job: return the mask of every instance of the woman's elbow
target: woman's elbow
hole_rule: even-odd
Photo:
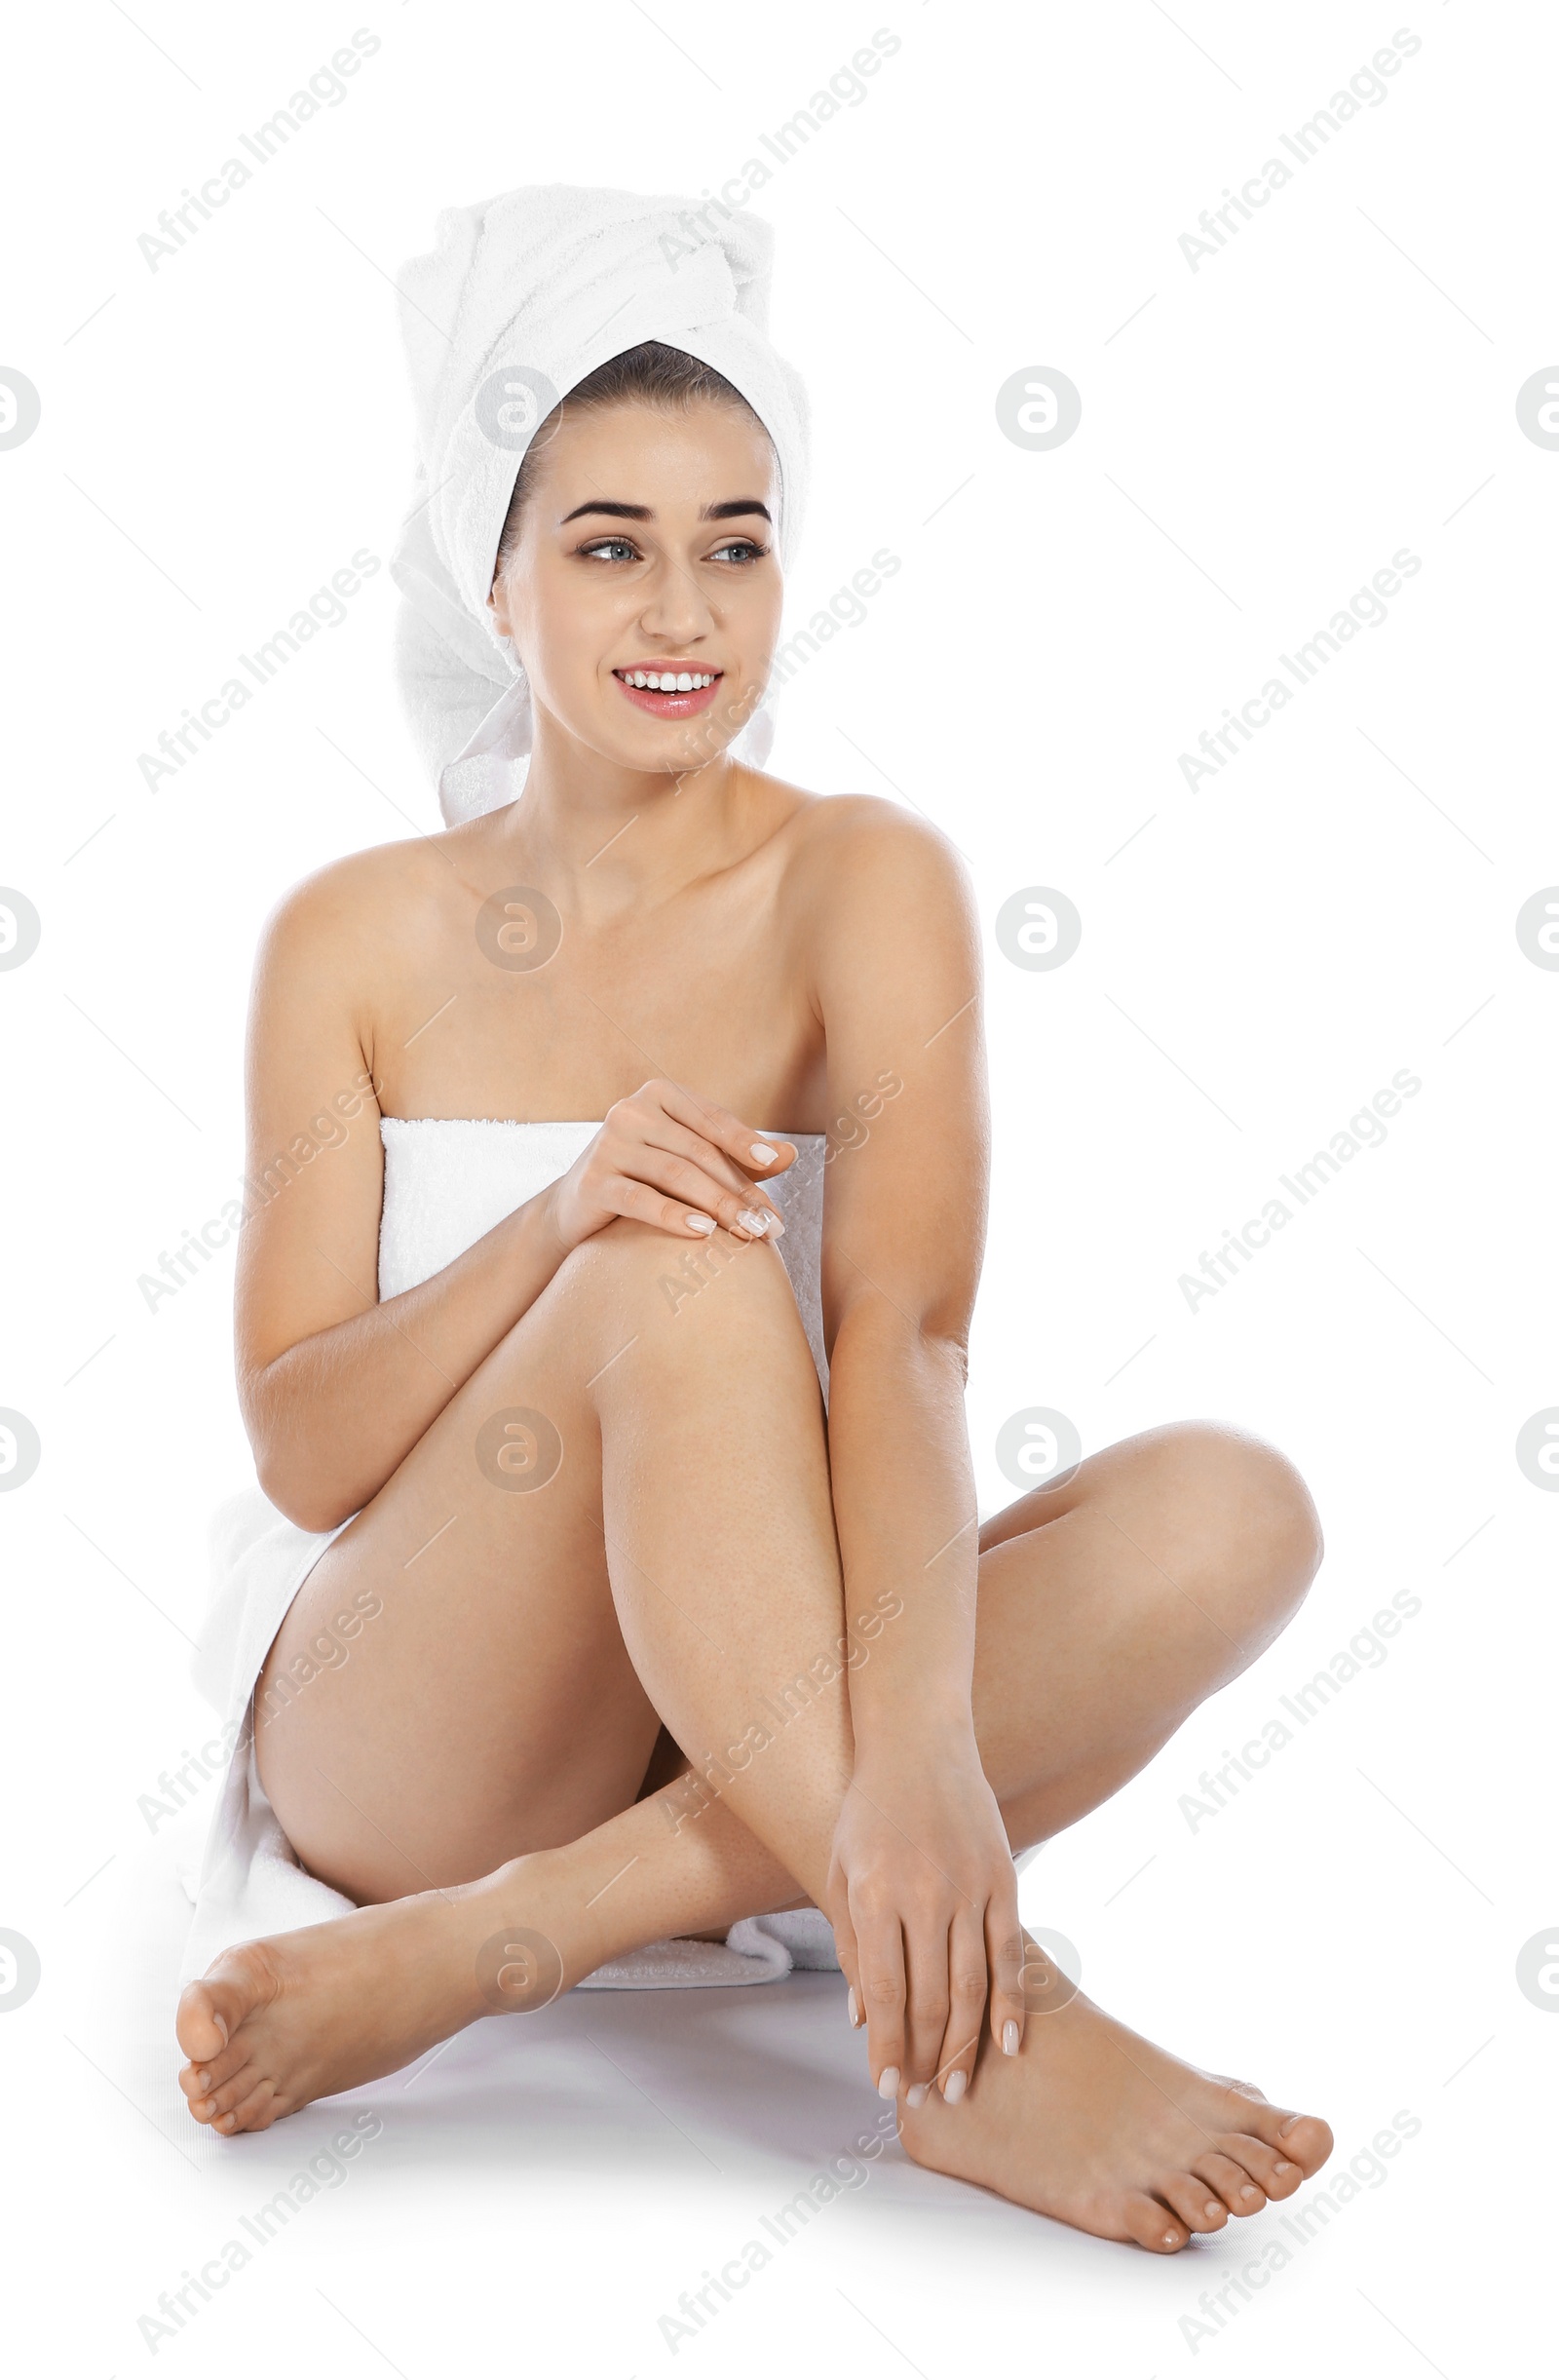
[[[325,1534],[337,1527],[360,1508],[329,1489],[328,1484],[309,1477],[304,1466],[294,1456],[260,1443],[254,1446],[256,1476],[263,1494],[285,1518],[311,1534]]]

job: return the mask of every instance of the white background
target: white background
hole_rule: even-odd
[[[780,235],[773,333],[813,391],[817,480],[792,625],[887,545],[900,573],[784,690],[775,767],[810,787],[894,793],[937,821],[970,859],[985,920],[1024,886],[1059,887],[1083,914],[1082,948],[1055,973],[1020,971],[987,938],[998,1178],[969,1407],[985,1507],[1008,1500],[994,1438],[1020,1407],[1065,1411],[1089,1447],[1182,1413],[1242,1420],[1300,1462],[1326,1521],[1328,1561],[1291,1631],[1122,1794],[1026,1871],[1024,1912],[1076,1941],[1094,1996],[1167,2046],[1331,2117],[1342,2164],[1404,2109],[1423,2127],[1388,2170],[1214,2335],[1181,2327],[1278,2213],[1167,2262],[1090,2241],[887,2157],[674,2361],[953,2378],[994,2355],[1129,2380],[1181,2369],[1514,2370],[1537,2277],[1536,2147],[1559,2027],[1516,1988],[1517,1952],[1559,1916],[1548,1846],[1555,1500],[1516,1467],[1517,1429],[1559,1398],[1552,1266],[1554,974],[1517,947],[1516,910],[1559,875],[1549,724],[1559,460],[1517,427],[1516,389],[1559,355],[1551,220],[1556,26],[1541,9],[1418,0],[1419,53],[1239,234],[1193,272],[1177,244],[1404,22],[1369,6],[887,7],[368,5],[368,14],[87,0],[13,25],[4,147],[10,300],[1,357],[41,390],[41,427],[0,461],[10,704],[1,872],[42,914],[38,954],[0,981],[9,1152],[1,1399],[42,1434],[38,1474],[0,1504],[8,1658],[3,1923],[37,1945],[43,1983],[1,2021],[24,2368],[130,2374],[149,2356],[135,2323],[340,2126],[335,2107],[233,2145],[197,2135],[174,2092],[170,1996],[185,1904],[137,1799],[213,1725],[185,1675],[205,1598],[205,1521],[247,1465],[231,1381],[229,1255],[150,1313],[136,1280],[232,1197],[242,1161],[240,1042],[256,930],[285,887],[337,853],[437,823],[393,697],[386,573],[156,792],[136,761],[361,547],[387,558],[410,481],[409,421],[390,281],[446,205],[551,178],[700,194],[734,173],[883,23],[902,47],[757,197]],[[384,2128],[351,2171],[154,2358],[180,2370],[655,2372],[673,2360],[657,2322],[877,2113],[833,1978],[741,1994],[590,1997],[464,2036],[427,2077],[359,2094]],[[1423,1091],[1236,1281],[1191,1312],[1177,1281],[1403,1067]],[[382,43],[333,106],[153,273],[135,244],[362,24]],[[1179,1799],[1399,1591],[1423,1602],[1395,1641],[1228,1807],[1192,1830]],[[1422,571],[1219,775],[1189,791],[1176,761],[1406,546]],[[994,395],[1011,373],[1050,365],[1083,392],[1078,434],[1041,454],[1002,436]]]

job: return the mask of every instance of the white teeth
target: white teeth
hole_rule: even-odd
[[[636,670],[623,673],[627,681],[636,688],[665,693],[701,690],[715,683],[715,672],[678,672]]]

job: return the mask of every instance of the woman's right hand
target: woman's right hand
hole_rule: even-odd
[[[709,1237],[719,1224],[740,1239],[780,1238],[784,1228],[778,1209],[755,1178],[781,1172],[795,1160],[795,1145],[757,1131],[718,1105],[668,1080],[653,1080],[612,1106],[599,1132],[547,1195],[557,1235],[569,1250],[621,1215],[640,1220],[687,1242]]]

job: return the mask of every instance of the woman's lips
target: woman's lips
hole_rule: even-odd
[[[627,681],[624,672],[614,672],[614,677],[625,695],[637,707],[653,715],[667,719],[680,719],[695,715],[710,706],[718,695],[724,672],[715,672],[709,685],[685,691],[666,692],[634,686]]]

